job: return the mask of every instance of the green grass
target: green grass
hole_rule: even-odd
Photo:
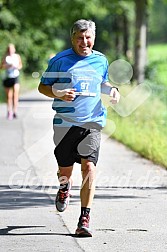
[[[166,153],[167,147],[167,126],[166,128],[167,120],[167,113],[166,104],[160,100],[158,96],[153,93],[143,104],[136,109],[133,113],[126,117],[122,117],[117,113],[110,107],[108,109],[108,117],[109,121],[105,129],[106,133],[110,132],[110,126],[111,128],[110,119],[114,122],[116,126],[115,132],[110,137],[114,138],[123,143],[133,150],[137,152],[142,156],[153,161],[154,162],[163,166],[167,168],[167,151]],[[123,87],[124,91],[120,88],[122,94],[125,95],[125,87]],[[132,87],[127,87],[127,93],[129,93]]]
[[[158,60],[167,59],[167,45],[165,44],[157,44],[153,45],[149,45],[148,48],[148,57],[149,61],[153,61]]]
[[[149,77],[153,83],[157,84],[158,85],[163,85],[167,87],[166,68],[167,70],[167,45],[165,44],[160,44],[156,45],[150,45],[148,48],[148,65]]]
[[[159,45],[152,45],[148,47],[148,63],[147,76],[150,79],[149,84],[151,85],[153,92],[151,96],[140,106],[136,109],[133,113],[126,117],[122,117],[115,112],[111,107],[108,110],[108,116],[109,122],[105,129],[106,133],[110,132],[111,125],[111,120],[115,123],[116,127],[114,133],[110,136],[114,138],[123,143],[133,150],[137,152],[142,156],[153,161],[153,162],[161,165],[167,169],[167,80],[166,76],[167,62],[167,45]],[[122,96],[126,96],[134,87],[130,85],[124,85],[120,88]]]
[[[39,78],[34,78],[30,75],[22,75],[20,81],[20,85],[21,89],[20,90],[21,94],[25,93],[26,92],[34,89],[38,87],[40,80]]]
[[[5,94],[4,89],[2,84],[2,80],[0,80],[1,84],[0,82],[0,103],[1,103],[5,102],[6,98],[5,99]]]

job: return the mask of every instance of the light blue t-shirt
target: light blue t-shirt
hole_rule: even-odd
[[[56,89],[62,90],[66,88],[74,88],[77,94],[85,94],[83,95],[76,95],[74,101],[70,102],[66,102],[56,98],[53,103],[52,107],[56,112],[53,122],[55,126],[62,127],[81,126],[88,123],[96,123],[100,126],[104,128],[106,120],[106,110],[102,103],[101,98],[101,92],[107,93],[103,88],[102,84],[108,81],[108,62],[105,56],[101,53],[97,51],[93,50],[91,55],[84,57],[76,54],[72,48],[59,53],[49,61],[48,67],[43,75],[41,79],[41,83],[52,86]]]

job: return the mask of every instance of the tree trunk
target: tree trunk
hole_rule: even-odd
[[[129,32],[128,29],[128,20],[125,12],[123,15],[123,42],[124,40],[123,45],[123,53],[125,57],[127,57],[128,47]]]
[[[134,52],[135,50],[134,69],[134,78],[137,82],[139,84],[143,82],[145,78],[145,70],[147,54],[146,50],[147,38],[147,0],[139,0],[141,1],[135,0],[136,12],[136,20],[135,43],[135,47]]]
[[[115,23],[114,27],[115,31],[115,46],[116,54],[116,58],[119,58],[121,54],[122,50],[122,43],[121,30],[122,22],[121,17],[117,15],[115,18]]]

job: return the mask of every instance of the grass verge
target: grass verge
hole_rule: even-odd
[[[106,132],[109,132],[111,127],[110,122],[113,121],[116,126],[115,132],[110,136],[116,139],[129,147],[133,150],[137,152],[142,156],[153,161],[154,162],[163,166],[167,168],[167,157],[166,153],[167,147],[167,129],[166,125],[167,119],[167,111],[166,104],[161,101],[160,97],[153,93],[147,100],[132,113],[128,116],[124,117],[121,116],[117,113],[110,107],[108,107],[108,116],[109,122],[105,129]],[[128,86],[128,92],[130,92],[129,89],[133,88]]]

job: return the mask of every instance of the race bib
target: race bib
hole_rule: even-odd
[[[88,71],[84,70],[84,74],[79,71],[77,72],[76,70],[72,75],[72,86],[75,90],[76,95],[91,96],[96,96],[96,95],[98,91],[99,85],[98,85],[100,82],[99,78],[96,77],[96,72],[92,70],[90,71],[89,69]]]

